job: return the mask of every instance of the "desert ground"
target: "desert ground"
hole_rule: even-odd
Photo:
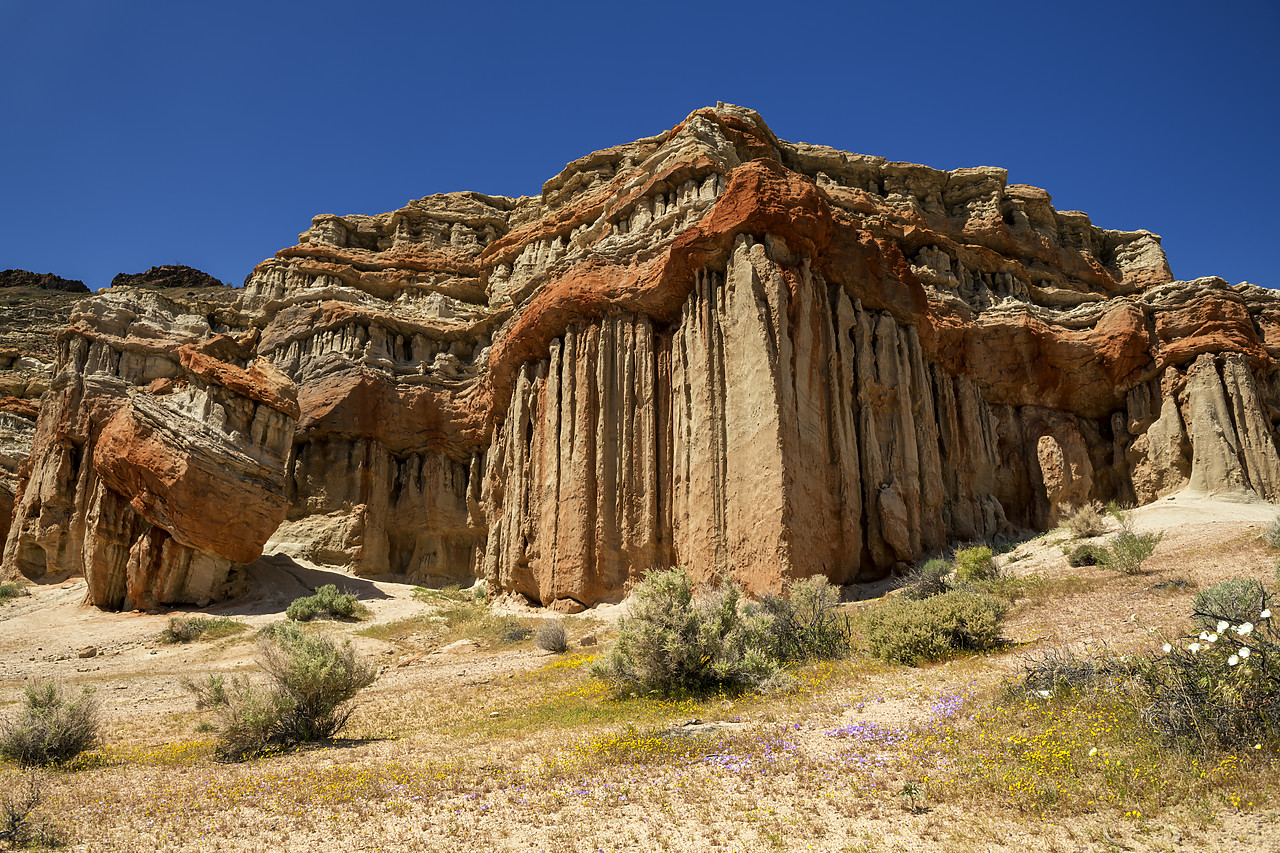
[[[252,593],[188,615],[224,617],[246,626],[233,636],[182,643],[161,642],[170,614],[104,613],[83,605],[83,580],[35,587],[0,607],[0,718],[15,716],[26,685],[49,679],[95,690],[105,717],[102,745],[67,766],[38,774],[46,798],[30,816],[64,849],[92,851],[386,850],[513,851],[711,850],[864,851],[1280,850],[1280,790],[1276,757],[1265,750],[1198,754],[1165,746],[1142,734],[1122,701],[1040,699],[1017,686],[1025,662],[1059,645],[1145,654],[1190,630],[1190,602],[1196,591],[1228,577],[1254,577],[1274,589],[1278,553],[1258,538],[1276,519],[1276,506],[1182,494],[1133,511],[1136,529],[1165,533],[1143,574],[1122,575],[1097,566],[1070,567],[1063,550],[1075,542],[1063,528],[1017,543],[998,557],[1007,575],[1024,581],[1003,627],[1004,649],[915,667],[884,664],[862,655],[796,667],[788,688],[766,695],[732,692],[675,699],[616,694],[586,668],[608,646],[626,602],[565,618],[571,648],[561,656],[541,651],[521,632],[554,615],[506,600],[478,604],[466,591],[426,592],[404,584],[374,582],[273,555],[255,563]],[[182,680],[208,673],[256,673],[254,633],[283,617],[287,604],[326,582],[356,594],[370,613],[359,621],[318,620],[312,629],[350,640],[381,669],[337,741],[239,763],[218,761],[213,733]],[[844,590],[854,617],[893,586],[887,582]],[[0,762],[0,792],[14,789],[24,777],[18,765]]]

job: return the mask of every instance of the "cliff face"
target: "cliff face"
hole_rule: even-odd
[[[47,390],[56,353],[55,337],[67,324],[75,303],[90,291],[81,281],[65,279],[55,275],[12,269],[0,272],[0,537],[6,535],[13,510],[19,470],[30,454],[41,397]]]
[[[232,588],[237,567],[261,555],[261,544],[285,516],[283,473],[299,412],[293,382],[251,351],[257,333],[237,313],[210,303],[178,302],[150,291],[106,292],[81,304],[58,339],[58,355],[48,393],[44,394],[29,459],[21,472],[4,558],[6,569],[34,579],[82,572],[88,582],[89,601],[105,609],[148,608],[175,602],[207,603],[224,596]]]
[[[139,325],[120,331],[110,299],[98,297],[64,336],[4,559],[9,572],[100,570],[103,577],[152,577],[122,597],[113,579],[93,599],[104,606],[210,598],[261,548],[426,583],[486,578],[492,587],[565,609],[621,597],[630,582],[653,566],[684,565],[699,577],[732,576],[756,593],[817,572],[840,582],[874,578],[955,542],[1050,525],[1064,508],[1091,499],[1147,502],[1186,487],[1280,499],[1278,355],[1280,300],[1259,286],[1174,281],[1155,234],[1096,229],[1083,213],[1054,211],[1047,192],[1009,183],[1000,168],[941,171],[777,139],[755,112],[724,105],[695,112],[672,131],[575,160],[534,199],[452,192],[376,216],[326,216],[250,275],[236,309],[162,308],[158,296],[122,296]],[[176,497],[195,480],[157,490],[164,458],[216,467],[240,503],[261,508],[250,518],[214,518]],[[214,397],[227,413],[194,449],[174,423],[197,422]],[[88,352],[103,348],[122,354],[145,336],[149,361],[128,371]],[[199,372],[180,353],[201,353],[224,367]],[[156,390],[156,381],[189,383],[181,398]],[[224,584],[170,580],[182,572]],[[219,559],[215,570],[178,568]]]

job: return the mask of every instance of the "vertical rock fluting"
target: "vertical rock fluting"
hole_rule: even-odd
[[[651,567],[669,560],[669,546],[659,523],[657,373],[658,361],[652,324],[643,317],[616,315],[594,325],[572,327],[551,344],[549,359],[520,368],[505,422],[495,432],[488,456],[489,534],[484,576],[497,588],[517,592],[541,602],[569,607],[614,596],[623,589],[637,566]]]
[[[944,546],[950,538],[984,538],[1009,528],[994,494],[998,456],[993,415],[971,385],[927,364],[915,328],[901,325],[888,313],[867,310],[840,287],[828,286],[805,259],[795,260],[779,240],[739,237],[724,271],[700,270],[675,323],[655,336],[650,324],[629,314],[608,318],[599,325],[573,327],[550,347],[550,359],[520,368],[504,423],[496,430],[488,457],[490,525],[485,576],[492,584],[544,603],[617,598],[633,578],[668,562],[685,566],[703,582],[730,576],[754,592],[777,591],[788,579],[822,573],[840,584],[875,576]]]

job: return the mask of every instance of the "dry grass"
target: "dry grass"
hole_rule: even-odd
[[[1207,543],[1204,536],[1168,536],[1142,576],[1122,576],[1098,567],[1069,568],[1057,542],[1036,541],[983,590],[1014,602],[1004,628],[1008,648],[912,669],[855,657],[796,667],[786,693],[616,697],[587,671],[593,649],[540,657],[529,641],[503,643],[494,634],[515,617],[497,616],[464,591],[422,594],[422,613],[362,626],[327,624],[322,629],[358,640],[369,655],[388,649],[426,654],[403,666],[390,665],[349,721],[348,741],[230,767],[216,762],[212,740],[197,734],[189,707],[134,726],[126,709],[102,747],[47,778],[44,801],[32,816],[69,844],[85,850],[645,850],[1164,850],[1267,849],[1280,840],[1280,761],[1266,750],[1192,755],[1146,733],[1123,695],[1062,692],[1047,699],[1005,688],[1027,653],[1066,643],[1141,651],[1157,645],[1152,629],[1175,632],[1188,626],[1192,595],[1226,576],[1245,575],[1273,584],[1274,553],[1258,542],[1256,529]],[[453,655],[430,651],[464,637],[481,641],[481,649]],[[17,768],[0,764],[0,788],[18,780]]]

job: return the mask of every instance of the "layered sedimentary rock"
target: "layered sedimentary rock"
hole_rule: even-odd
[[[249,543],[370,574],[428,583],[485,578],[493,588],[564,609],[620,598],[635,579],[656,566],[683,565],[704,581],[731,576],[756,594],[818,572],[842,583],[875,578],[956,542],[1046,527],[1069,507],[1088,500],[1149,501],[1184,488],[1280,498],[1275,426],[1280,417],[1280,300],[1263,288],[1211,279],[1174,282],[1157,235],[1096,228],[1083,213],[1055,211],[1050,195],[988,167],[945,171],[777,139],[755,112],[724,105],[697,111],[670,131],[577,159],[531,199],[459,193],[432,196],[377,216],[318,216],[300,240],[253,270],[236,307],[174,332],[166,319],[147,320],[171,350],[234,334],[238,350],[218,357],[242,372],[267,363],[297,389],[297,423],[284,403],[266,439],[245,430],[224,431],[223,453],[257,454],[281,480],[261,475],[272,509],[239,534]],[[115,470],[116,447],[150,447],[137,424],[164,422],[145,376],[130,376],[96,422],[108,426],[82,432],[98,483],[196,556],[215,544],[161,513],[170,500],[139,498],[142,478]],[[34,515],[25,491],[5,559],[12,572],[29,541],[58,556],[64,522],[35,523],[54,488]],[[103,538],[157,551],[119,522],[73,537],[87,553]],[[94,370],[70,356],[72,334],[59,356],[67,389],[93,383]],[[60,402],[58,385],[41,411],[41,428],[87,406]],[[32,451],[32,472],[71,467],[48,442]],[[123,455],[134,469],[150,471],[162,449]],[[170,357],[166,381],[191,369]]]
[[[31,451],[41,397],[48,388],[56,355],[55,337],[67,324],[76,302],[90,291],[81,281],[67,279],[48,273],[35,273],[23,270],[0,271],[0,536],[5,535],[12,515],[19,470]]]
[[[88,582],[88,600],[104,609],[151,608],[178,602],[206,603],[224,596],[234,584],[237,568],[261,555],[261,545],[285,516],[284,472],[298,415],[295,387],[285,375],[252,352],[257,330],[243,326],[238,315],[214,304],[177,301],[149,291],[110,292],[83,302],[59,340],[59,354],[50,387],[43,399],[30,458],[19,480],[14,518],[5,547],[5,567],[34,579],[82,572]]]

